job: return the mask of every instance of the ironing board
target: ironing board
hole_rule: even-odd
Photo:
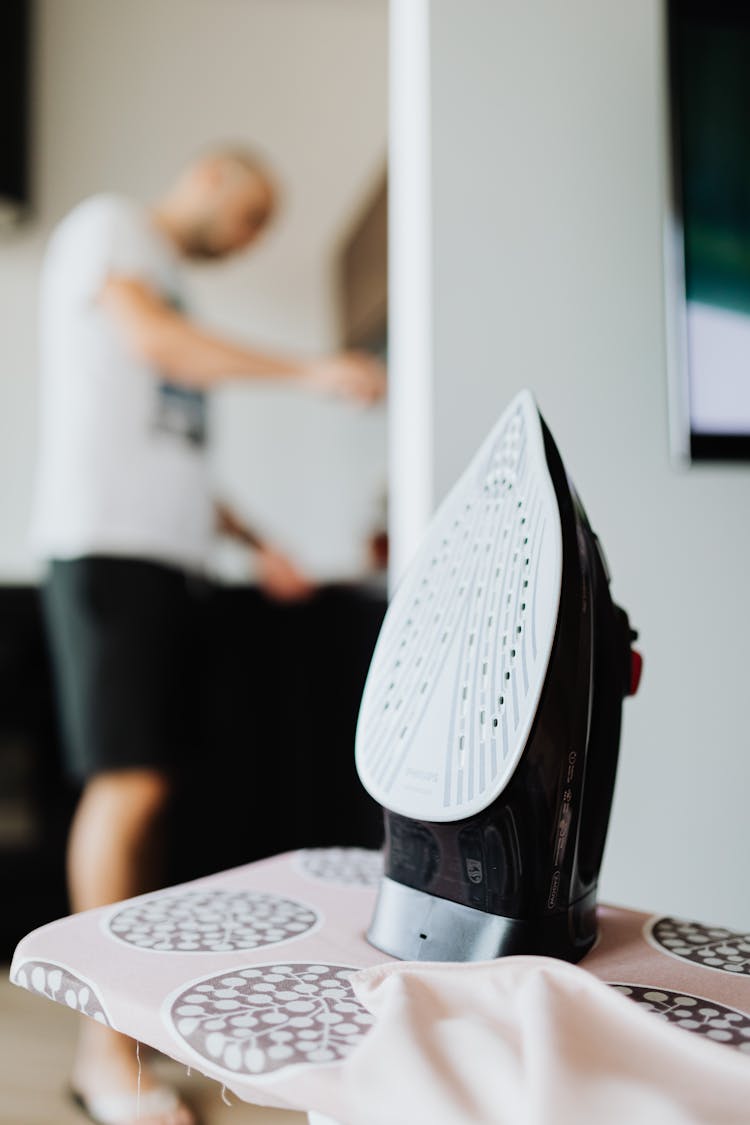
[[[368,944],[363,935],[371,917],[381,870],[381,853],[355,849],[312,849],[285,854],[112,906],[71,916],[34,931],[20,942],[11,965],[11,981],[119,1030],[226,1085],[241,1100],[266,1106],[307,1111],[315,1121],[344,1116],[340,1077],[347,1058],[368,1033],[374,1018],[351,990],[352,972],[391,960]],[[586,969],[668,1020],[739,1051],[750,1052],[750,937],[725,929],[606,906],[599,908],[601,939],[583,963]]]

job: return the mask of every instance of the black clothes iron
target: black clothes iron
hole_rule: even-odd
[[[385,873],[368,937],[374,946],[400,959],[469,961],[515,954],[543,954],[577,962],[596,941],[596,892],[615,780],[623,698],[636,689],[641,665],[626,614],[611,601],[606,561],[530,392],[523,391],[513,400],[437,513],[387,612],[370,668],[358,723],[356,761],[362,784],[385,809]]]

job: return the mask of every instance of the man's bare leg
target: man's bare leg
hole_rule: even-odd
[[[164,814],[172,791],[169,776],[159,770],[141,768],[103,772],[96,775],[86,784],[74,817],[68,844],[68,883],[72,909],[78,911],[109,904],[153,889],[159,885],[164,856],[161,835]],[[135,1093],[138,1079],[138,1066],[135,1041],[93,1021],[85,1019],[82,1024],[72,1079],[73,1088],[87,1101],[105,1095]],[[194,1117],[184,1106],[175,1113],[157,1118],[142,1116],[138,1125],[166,1125],[192,1125]],[[142,1069],[141,1088],[144,1093],[156,1085],[147,1068]]]

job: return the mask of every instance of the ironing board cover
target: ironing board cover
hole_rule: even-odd
[[[20,942],[11,965],[11,981],[111,1026],[226,1085],[238,1098],[252,1103],[346,1117],[341,1078],[348,1056],[364,1041],[374,1018],[354,992],[350,978],[356,971],[392,960],[369,945],[364,935],[371,916],[381,869],[381,854],[357,849],[312,849],[274,857],[153,894],[65,918],[34,931]],[[611,907],[600,907],[601,938],[584,963],[587,970],[669,1021],[732,1049],[750,1052],[750,934]]]

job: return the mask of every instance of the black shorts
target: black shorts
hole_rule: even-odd
[[[81,781],[100,771],[144,767],[168,769],[192,757],[196,729],[193,606],[189,579],[180,570],[153,562],[124,558],[92,556],[52,561],[44,588],[44,607],[54,670],[63,740],[69,771]]]

